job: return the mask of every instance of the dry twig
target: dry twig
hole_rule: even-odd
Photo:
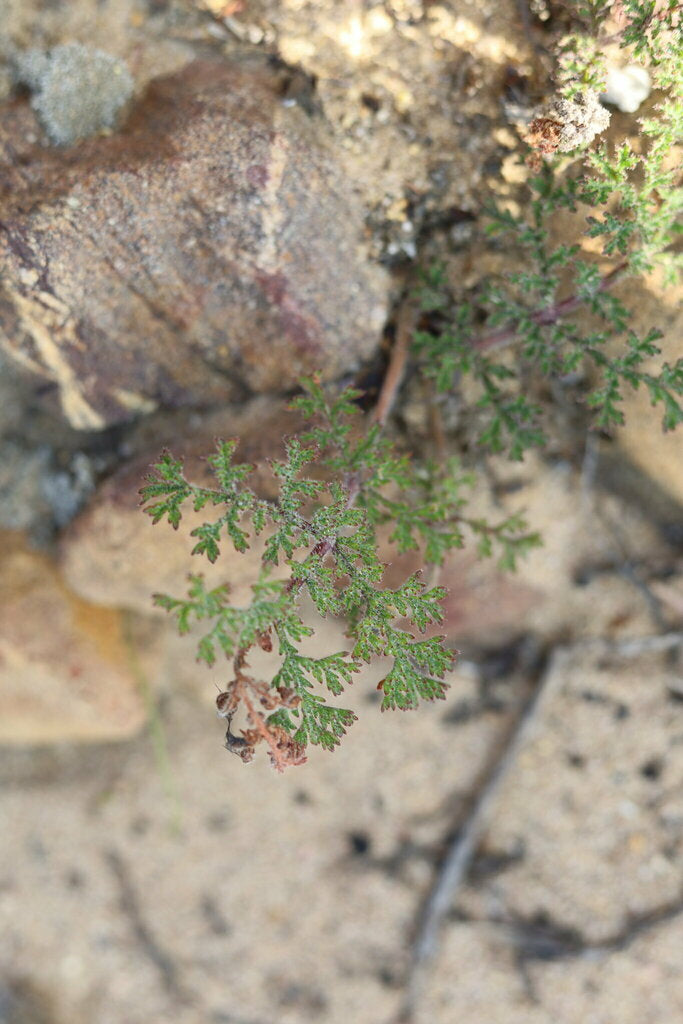
[[[503,784],[518,758],[520,752],[530,739],[562,680],[562,675],[552,663],[547,669],[532,698],[523,707],[505,748],[486,779],[463,826],[458,832],[449,849],[425,905],[420,928],[412,950],[412,959],[406,986],[406,997],[398,1019],[399,1024],[409,1024],[413,1021],[418,1004],[423,992],[427,973],[438,951],[439,935],[447,913],[453,905],[460,889],[466,879],[474,857],[488,828],[497,799]]]
[[[395,401],[404,375],[417,314],[415,304],[409,299],[403,303],[398,313],[395,339],[392,349],[389,363],[375,408],[372,415],[372,420],[380,426],[384,427]]]
[[[591,638],[573,646],[556,650],[533,696],[523,708],[504,748],[481,788],[468,817],[452,842],[425,904],[420,927],[412,949],[412,958],[406,985],[406,996],[396,1024],[412,1024],[425,986],[428,971],[438,951],[440,932],[447,914],[454,904],[491,821],[493,811],[504,782],[515,765],[522,749],[527,745],[565,678],[564,674],[558,670],[558,660],[567,657],[579,648],[600,647],[607,653],[622,657],[636,657],[643,653],[666,652],[683,646],[683,632],[672,632],[667,634],[638,637],[612,642]]]

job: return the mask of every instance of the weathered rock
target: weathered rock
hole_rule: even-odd
[[[98,429],[160,406],[205,405],[252,391],[285,392],[302,374],[317,370],[328,380],[350,369],[373,351],[384,316],[387,288],[385,272],[367,263],[359,246],[362,215],[348,180],[328,152],[320,122],[281,100],[276,75],[263,63],[233,63],[207,58],[152,82],[121,132],[58,151],[37,144],[35,118],[25,100],[7,106],[0,131],[0,342],[19,364],[57,384],[64,415],[78,428]]]
[[[62,569],[70,587],[82,597],[96,604],[167,616],[152,604],[152,593],[161,592],[179,596],[186,594],[188,573],[202,573],[211,587],[229,582],[233,601],[238,605],[252,600],[251,586],[257,579],[264,545],[263,538],[251,537],[249,551],[239,554],[227,539],[221,544],[221,556],[214,566],[204,557],[190,555],[195,542],[189,533],[212,516],[209,509],[196,514],[187,506],[177,532],[165,522],[154,525],[140,507],[139,490],[151,465],[159,456],[158,446],[131,460],[101,486],[83,513],[74,520],[62,540]],[[275,497],[278,488],[266,460],[278,456],[282,436],[291,433],[296,421],[281,408],[268,414],[265,400],[257,400],[241,415],[218,415],[208,420],[200,433],[190,439],[167,442],[175,457],[183,457],[188,479],[213,484],[202,457],[212,453],[214,436],[241,436],[236,461],[253,463],[257,468],[248,483],[264,497]]]
[[[15,442],[3,440],[0,444],[0,528],[19,530],[29,529],[47,513],[47,503],[41,487],[49,460],[49,453],[46,448],[25,449]]]
[[[105,52],[75,43],[55,47],[48,54],[34,49],[17,54],[15,61],[17,79],[34,92],[32,103],[48,136],[57,144],[69,144],[117,125],[121,112],[132,96],[134,87],[133,80],[125,64]]]
[[[605,84],[605,92],[601,95],[602,100],[617,107],[621,112],[634,113],[649,96],[652,90],[652,79],[647,69],[638,65],[630,64],[623,67],[612,66],[608,68]]]
[[[128,738],[137,732],[145,721],[145,708],[134,678],[119,613],[85,603],[66,588],[48,557],[22,547],[19,534],[1,533],[0,538],[0,743],[41,743],[57,741],[96,741]]]

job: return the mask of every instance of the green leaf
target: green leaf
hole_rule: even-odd
[[[357,718],[352,711],[327,704],[322,697],[307,693],[303,696],[300,706],[285,717],[290,727],[295,727],[294,740],[303,745],[312,744],[321,746],[325,749],[332,750],[338,745],[342,737]],[[276,721],[282,723],[284,717],[280,716]],[[276,716],[271,716],[269,720],[273,720]]]
[[[173,528],[177,529],[182,517],[181,506],[191,493],[191,489],[182,475],[182,461],[174,459],[168,451],[163,451],[159,462],[152,467],[152,471],[147,477],[148,483],[143,486],[140,491],[142,503],[146,505],[144,511],[152,517],[153,523],[157,523],[166,517]]]
[[[393,667],[380,685],[383,692],[382,710],[415,710],[421,701],[431,701],[445,698],[447,685],[442,678],[452,665],[453,655],[442,647],[442,637],[424,641],[420,641],[401,647],[396,651]]]

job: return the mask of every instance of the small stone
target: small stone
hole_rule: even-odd
[[[210,509],[195,514],[188,504],[178,530],[173,530],[166,521],[156,524],[141,510],[139,492],[152,463],[158,461],[159,449],[151,448],[145,455],[134,458],[100,486],[86,507],[64,533],[61,548],[61,566],[68,584],[79,596],[96,604],[167,618],[167,613],[153,604],[152,593],[160,592],[182,597],[186,595],[188,573],[201,573],[210,587],[229,582],[232,602],[238,605],[248,604],[252,597],[251,585],[258,580],[265,537],[251,537],[246,553],[237,553],[227,537],[221,541],[221,556],[213,566],[205,557],[192,556],[192,529],[212,518]],[[222,424],[216,420],[191,440],[167,441],[174,457],[183,457],[187,479],[212,486],[204,459],[214,448],[214,436],[238,436],[242,439],[235,460],[256,465],[256,471],[247,483],[263,497],[272,498],[278,492],[267,459],[279,456],[278,441],[295,429],[296,420],[281,409],[267,412],[262,401],[258,401],[240,417],[224,415]]]
[[[43,492],[43,482],[50,465],[50,453],[48,447],[28,448],[15,441],[3,439],[0,443],[0,528],[11,530],[32,530],[49,514],[49,504]]]
[[[33,91],[39,91],[42,77],[47,73],[49,66],[49,58],[46,52],[35,48],[15,53],[12,57],[11,62],[13,78],[17,83],[25,86]]]
[[[39,744],[57,742],[120,740],[134,736],[145,722],[145,708],[132,672],[120,613],[86,604],[65,587],[54,564],[44,555],[24,547],[20,534],[0,532],[0,744]]]
[[[43,494],[52,512],[54,522],[57,527],[64,527],[77,513],[94,488],[94,473],[91,461],[85,453],[77,452],[73,456],[67,469],[55,470],[44,474],[42,485]]]
[[[544,113],[534,119],[529,126],[528,139],[530,145],[540,153],[547,155],[557,151],[568,152],[588,144],[609,125],[610,113],[601,106],[599,95],[592,90],[587,90],[570,100],[560,97],[553,100]]]
[[[617,107],[621,111],[627,113],[635,113],[650,94],[652,86],[650,74],[646,69],[637,65],[628,65],[622,68],[611,68],[607,75],[605,90],[601,97],[602,101]]]

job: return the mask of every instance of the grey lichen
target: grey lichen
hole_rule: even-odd
[[[50,62],[48,55],[44,51],[34,48],[14,53],[11,59],[12,70],[15,81],[27,87],[32,91],[38,91],[41,87],[41,80],[48,70]]]
[[[571,100],[560,98],[555,99],[550,109],[548,116],[556,120],[561,126],[558,149],[563,152],[568,152],[587,144],[608,127],[610,120],[610,114],[601,104],[598,94],[591,90],[586,90]]]
[[[570,152],[589,143],[609,126],[610,114],[601,104],[598,94],[590,89],[576,95],[572,101],[562,97],[554,98],[545,111],[534,119],[529,126],[528,140],[533,148],[546,155],[556,152]]]
[[[36,50],[29,50],[14,57],[15,78],[33,92],[32,105],[51,141],[57,144],[67,145],[116,126],[121,112],[133,94],[134,82],[124,62],[102,51],[74,43],[57,46],[46,54]]]

